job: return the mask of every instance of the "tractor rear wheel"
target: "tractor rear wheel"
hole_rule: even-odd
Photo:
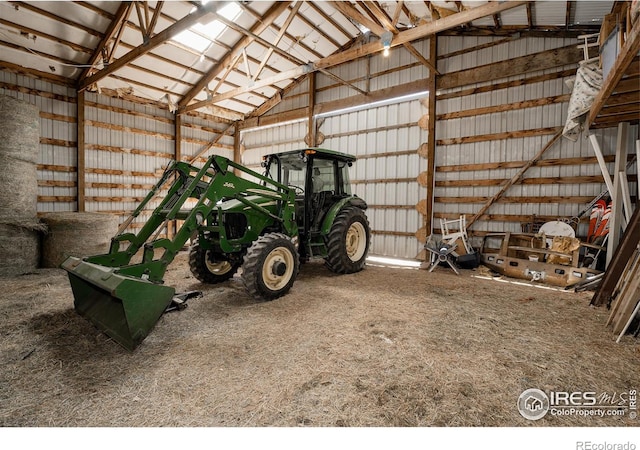
[[[342,274],[354,273],[360,271],[364,268],[369,247],[370,235],[369,222],[363,210],[356,207],[346,207],[340,211],[336,217],[328,235],[326,265],[334,272]]]
[[[204,283],[215,284],[225,281],[233,277],[239,267],[239,264],[235,264],[222,255],[216,254],[209,250],[201,247],[197,238],[190,247],[189,252],[189,266],[192,273],[198,280]]]
[[[284,234],[278,233],[271,233],[259,237],[249,248],[244,258],[242,269],[242,279],[245,286],[251,296],[259,300],[272,300],[286,294],[292,286],[298,273],[299,267],[299,256],[296,248],[291,239]]]

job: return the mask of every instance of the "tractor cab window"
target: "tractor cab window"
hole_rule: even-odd
[[[294,188],[296,192],[296,196],[304,195],[306,172],[306,163],[296,154],[292,154],[288,155],[282,155],[280,158],[280,181],[284,184]]]
[[[324,191],[335,191],[335,174],[334,161],[314,158],[313,165],[312,181],[313,193],[316,193]]]
[[[344,161],[337,161],[338,169],[338,181],[337,185],[338,187],[338,192],[335,194],[351,196],[351,187],[349,175],[349,168],[351,164]]]

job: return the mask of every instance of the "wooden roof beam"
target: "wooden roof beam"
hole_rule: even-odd
[[[382,25],[392,33],[398,36],[399,31],[393,24],[391,19],[386,14],[383,10],[379,8],[375,2],[370,2],[365,5]],[[403,44],[404,47],[422,64],[428,68],[430,72],[440,74],[436,67],[427,59],[409,42]]]
[[[65,17],[63,17],[37,7],[31,4],[25,2],[19,1],[14,1],[9,3],[24,9],[31,11],[48,18],[53,20],[57,22],[65,24],[83,31],[99,38],[102,38],[103,34],[92,28],[71,20]]]
[[[365,16],[352,5],[351,3],[342,1],[331,1],[330,4],[338,11],[354,22],[366,27],[374,34],[380,37],[387,30],[377,22]]]
[[[634,59],[640,49],[640,21],[636,21],[634,25],[628,34],[624,45],[620,51],[616,60],[595,99],[588,114],[583,127],[586,131],[594,122],[607,100],[614,91],[624,75],[625,71]]]
[[[399,2],[398,0],[392,19],[392,25],[397,28],[397,24],[403,9],[404,4],[404,0],[400,0]]]
[[[297,14],[303,2],[299,1],[294,7],[294,8],[289,11],[289,15],[283,24],[279,31],[273,44],[275,47],[279,44],[287,29]],[[262,59],[261,63],[253,77],[253,82],[257,79],[264,68],[268,60],[274,52],[274,48],[269,48],[266,55]]]
[[[347,38],[351,40],[352,35],[340,24],[336,21],[314,2],[310,2],[309,4],[315,11]],[[330,42],[338,48],[341,47],[339,43],[329,36],[323,34]],[[304,15],[300,14],[300,18],[308,24],[312,24]]]
[[[112,46],[112,48],[107,57],[108,62],[113,56],[114,51],[120,40],[124,26],[132,8],[132,2],[122,2],[119,7],[114,17],[101,40],[96,47],[94,52],[87,62],[88,65],[94,66],[100,58],[103,58],[103,50],[106,49],[110,41],[118,34],[118,36]],[[78,80],[83,80],[93,71],[93,67],[87,67],[82,72],[78,78]]]
[[[183,97],[178,104],[179,108],[184,109],[217,75],[234,60],[237,55],[248,45],[254,40],[251,37],[245,36],[238,41],[227,54],[204,75]],[[284,10],[288,8],[290,2],[284,1],[282,2],[276,2],[267,12],[262,20],[258,22],[250,31],[256,35],[261,33],[269,27],[280,15]]]
[[[83,90],[98,81],[112,74],[134,60],[163,44],[168,40],[197,23],[203,17],[215,11],[219,6],[216,2],[212,2],[198,8],[192,13],[163,30],[148,40],[148,42],[136,48],[114,61],[108,66],[93,74],[79,81],[78,90]]]
[[[0,24],[4,25],[8,27],[17,29],[21,32],[26,33],[46,39],[68,47],[77,52],[86,53],[92,53],[92,49],[75,43],[52,35],[45,33],[41,31],[5,20],[0,17]]]
[[[293,69],[282,72],[266,79],[257,81],[254,85],[230,90],[205,101],[196,102],[185,107],[185,111],[193,110],[228,99],[277,82],[293,79],[316,70],[324,69],[384,50],[380,41],[376,41],[356,47],[352,47],[342,52],[334,54],[311,63],[299,66]],[[423,38],[477,19],[488,16],[510,9],[526,5],[526,1],[512,1],[508,2],[493,2],[452,15],[443,18],[437,21],[431,22],[400,32],[394,39],[391,45],[392,47]]]

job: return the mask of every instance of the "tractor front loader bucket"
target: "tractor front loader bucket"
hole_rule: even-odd
[[[95,264],[70,256],[61,266],[68,273],[74,297],[74,306],[77,312],[129,351],[133,351],[145,338],[171,303],[176,289],[142,279],[116,273],[116,269]]]

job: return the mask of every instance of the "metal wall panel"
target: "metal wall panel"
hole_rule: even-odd
[[[564,102],[475,116],[437,121],[435,137],[439,140],[513,131],[564,126],[569,103]],[[545,135],[436,146],[436,169],[443,166],[492,163],[504,161],[528,161],[551,139],[551,135]],[[440,114],[539,99],[571,93],[562,79],[551,80],[454,98],[438,100],[436,111]],[[438,63],[440,71],[449,72],[475,67],[473,63],[486,64],[578,43],[575,39],[541,38],[522,38],[488,48],[445,59]],[[436,186],[434,210],[437,217],[465,214],[470,217],[484,205],[484,199],[474,203],[457,203],[455,198],[468,197],[489,199],[501,187],[467,184],[463,186]],[[603,183],[564,183],[523,184],[513,185],[504,196],[541,197],[594,197],[605,188]],[[580,212],[587,204],[536,201],[516,203],[497,202],[485,214],[530,216],[545,215],[570,218]],[[577,177],[601,174],[597,163],[584,164],[568,164],[534,167],[525,172],[524,179]],[[518,168],[501,168],[488,170],[451,172],[436,171],[436,182],[455,180],[507,180],[519,172]],[[562,138],[544,154],[543,159],[564,159],[595,156],[587,139],[581,137],[576,143]],[[439,55],[491,41],[496,38],[439,37]],[[472,231],[523,231],[518,221],[482,220],[473,224]],[[616,129],[595,130],[605,154],[615,154]],[[554,73],[564,67],[560,67],[530,74]],[[491,85],[487,82],[465,86],[461,89]],[[578,228],[578,233],[586,234],[586,223]],[[633,127],[629,135],[637,137],[637,127]],[[504,80],[513,81],[520,77],[511,77]],[[630,136],[629,149],[634,149]],[[433,227],[440,228],[437,219]],[[638,189],[633,182],[630,189]]]
[[[350,170],[353,193],[365,199],[370,206],[367,213],[373,231],[371,253],[399,257],[414,258],[420,250],[420,245],[413,234],[422,226],[422,218],[415,209],[416,203],[426,195],[426,189],[420,187],[415,180],[417,176],[427,165],[415,152],[409,155],[394,155],[375,157],[381,153],[415,151],[426,138],[426,133],[417,126],[418,119],[426,112],[418,100],[349,112],[327,117],[319,130],[327,138],[320,146],[352,154],[360,158]],[[242,142],[245,149],[241,162],[257,170],[264,154],[305,147],[303,139],[307,132],[307,120],[297,122],[243,131]],[[323,101],[339,98],[341,88],[332,88],[318,92]],[[329,86],[335,83],[322,76],[319,85]],[[346,69],[340,67],[332,73],[345,75]],[[396,81],[402,78],[392,74],[389,79]],[[388,182],[397,179],[405,179],[401,181]]]

